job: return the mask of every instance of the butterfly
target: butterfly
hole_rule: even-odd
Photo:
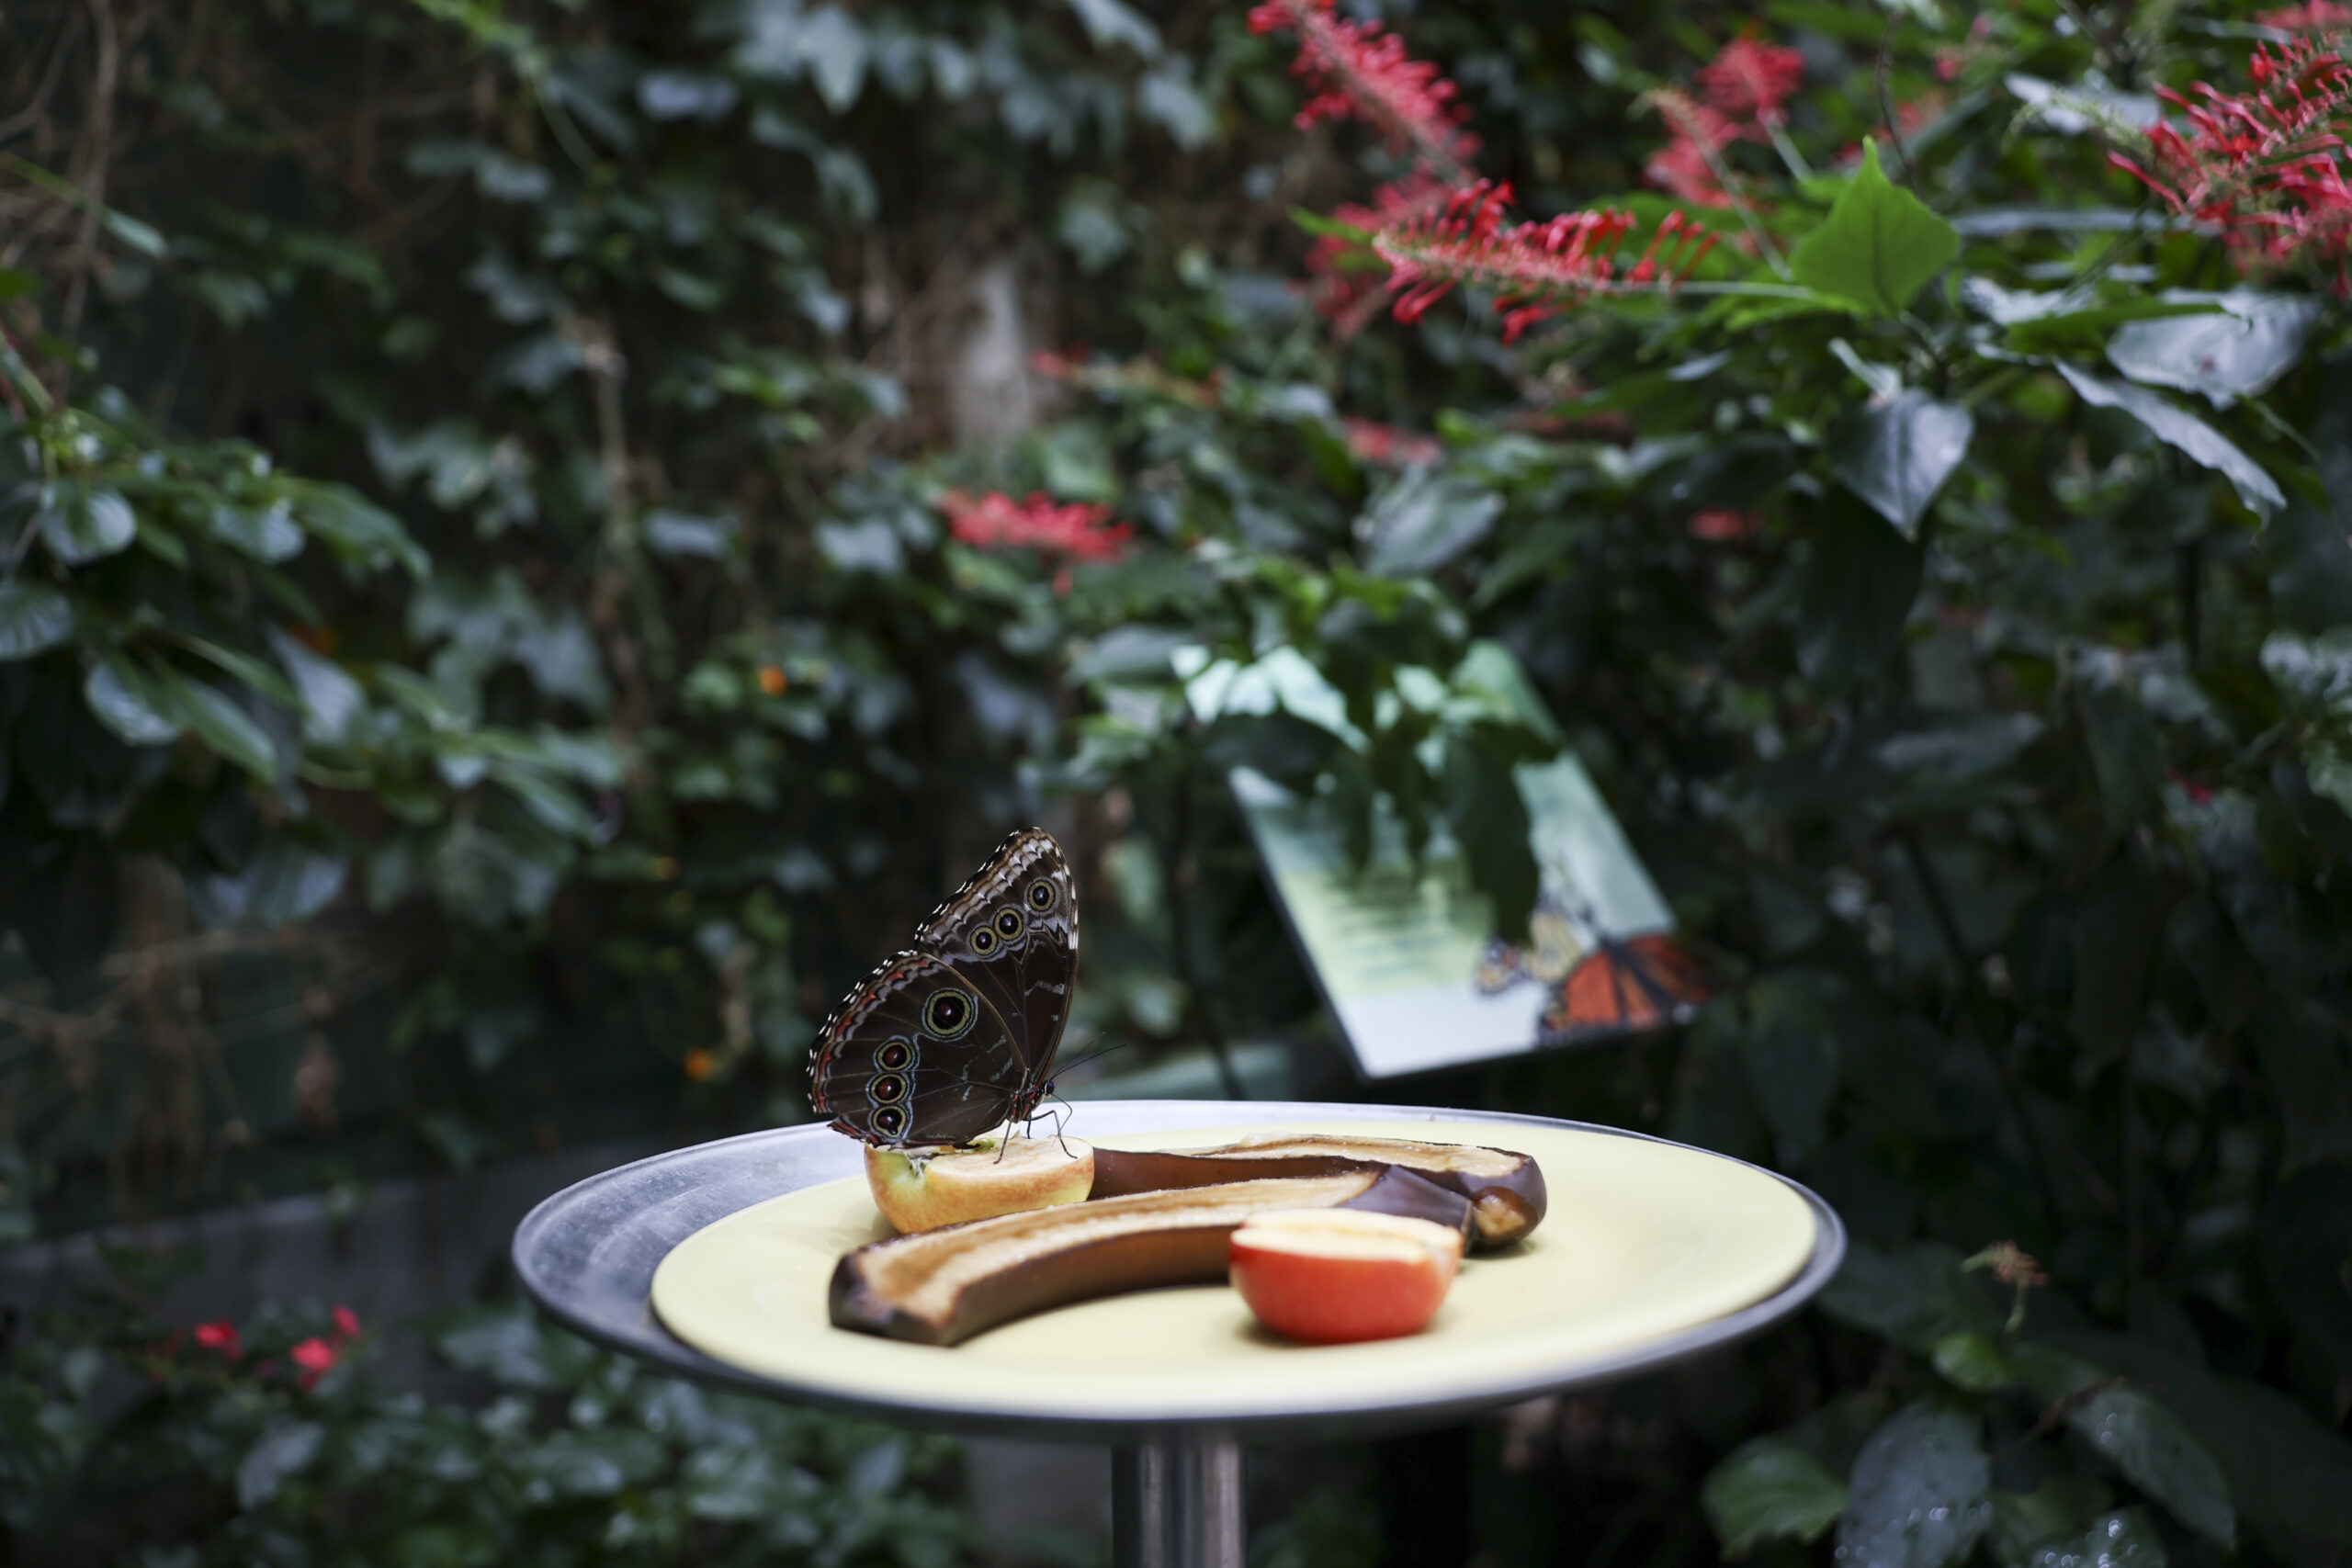
[[[1606,937],[1566,975],[1546,1003],[1538,1025],[1539,1044],[1558,1045],[1600,1036],[1654,1030],[1679,1021],[1708,994],[1697,960],[1661,931],[1620,940]]]
[[[1025,1121],[1052,1087],[1048,1073],[1067,1021],[1078,955],[1079,920],[1074,881],[1057,842],[1035,827],[1011,834],[979,870],[926,916],[910,946],[878,964],[828,1016],[810,1052],[810,1107],[842,1132],[878,1146],[966,1145],[1007,1121]]]

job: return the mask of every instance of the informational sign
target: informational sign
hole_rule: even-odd
[[[1393,814],[1375,813],[1373,855],[1363,867],[1353,865],[1325,807],[1244,767],[1229,778],[1286,919],[1363,1073],[1380,1078],[1523,1054],[1566,1038],[1600,1039],[1619,1032],[1606,1017],[1561,1027],[1564,1006],[1585,964],[1628,959],[1627,944],[1671,930],[1670,911],[1578,761],[1566,753],[1551,761],[1520,764],[1515,776],[1528,811],[1542,886],[1525,946],[1505,943],[1496,935],[1490,903],[1472,887],[1464,856],[1440,827],[1415,864]],[[1285,649],[1247,666],[1194,660],[1187,694],[1202,716],[1282,708],[1354,739],[1340,697],[1303,658]],[[1496,706],[1548,723],[1516,664],[1498,645],[1480,644],[1452,685],[1471,686]],[[1660,978],[1611,976],[1603,990],[1657,1021]],[[1577,993],[1591,993],[1596,976],[1588,971]]]

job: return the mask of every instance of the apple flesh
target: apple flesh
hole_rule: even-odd
[[[1291,1210],[1255,1214],[1232,1235],[1227,1247],[1231,1280],[1253,1313],[1271,1329],[1289,1338],[1322,1345],[1409,1336],[1426,1325],[1442,1304],[1463,1258],[1461,1232],[1425,1219],[1347,1210]]]
[[[900,1235],[1087,1200],[1094,1180],[1094,1152],[1089,1144],[1071,1138],[989,1135],[968,1148],[866,1149],[865,1161],[869,1190],[884,1217]]]

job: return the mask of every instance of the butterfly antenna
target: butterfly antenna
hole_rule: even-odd
[[[1057,1076],[1100,1059],[1118,1050],[1127,1048],[1135,1043],[1128,1041],[1117,1041],[1102,1046],[1060,1066]]]

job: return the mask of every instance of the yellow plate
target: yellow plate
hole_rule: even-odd
[[[688,1236],[658,1267],[651,1304],[669,1330],[707,1355],[823,1398],[1001,1416],[1044,1416],[1064,1420],[1234,1419],[1313,1409],[1332,1413],[1444,1404],[1488,1391],[1540,1392],[1648,1343],[1710,1323],[1770,1297],[1803,1269],[1816,1244],[1815,1213],[1792,1187],[1752,1167],[1671,1145],[1565,1128],[1421,1121],[1300,1122],[1295,1132],[1490,1144],[1534,1156],[1546,1177],[1550,1212],[1535,1234],[1510,1252],[1469,1258],[1434,1323],[1419,1336],[1371,1344],[1313,1348],[1286,1344],[1259,1329],[1237,1294],[1224,1286],[1175,1287],[1079,1303],[1006,1325],[952,1348],[915,1346],[833,1328],[827,1318],[826,1288],[840,1254],[888,1234],[860,1178],[818,1185],[742,1210]],[[1211,1146],[1268,1127],[1211,1127],[1096,1139],[1102,1146],[1176,1149]]]

